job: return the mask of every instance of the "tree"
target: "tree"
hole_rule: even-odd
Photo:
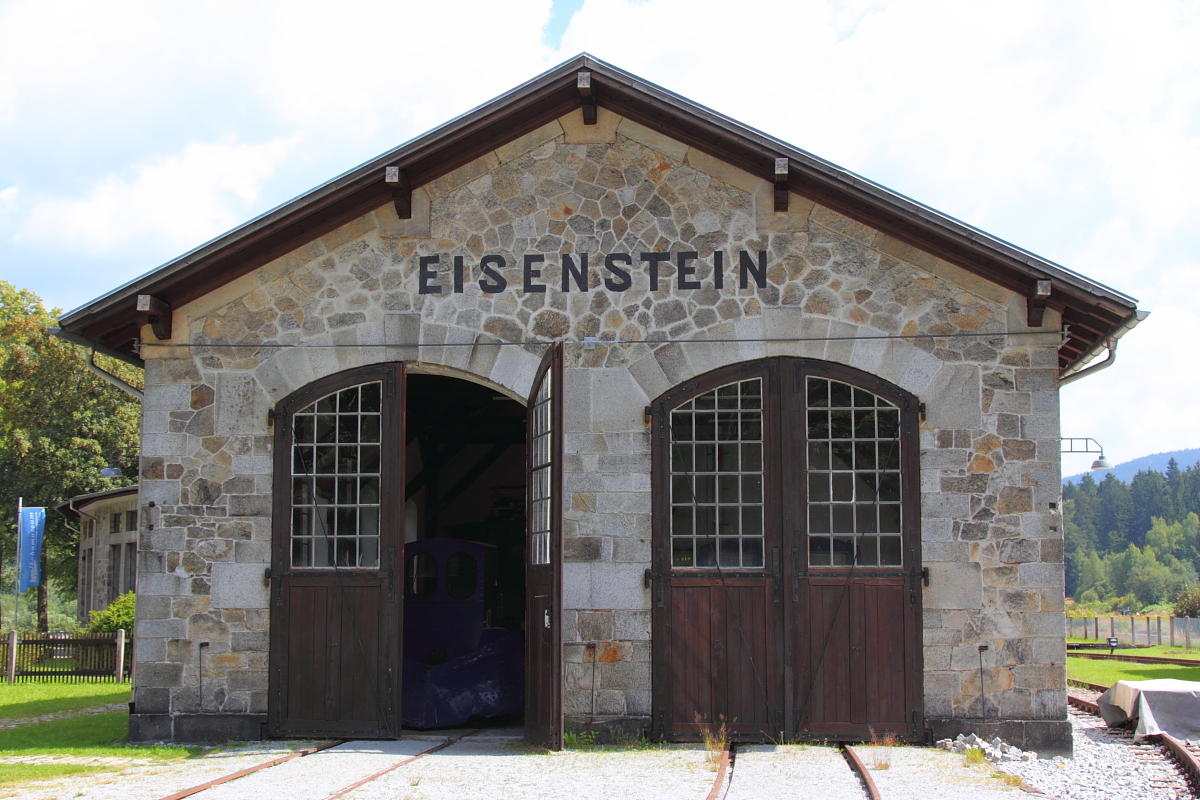
[[[60,311],[46,311],[39,296],[0,280],[0,533],[4,555],[14,556],[16,499],[21,498],[26,506],[52,506],[75,495],[99,491],[132,482],[133,478],[115,479],[99,477],[99,470],[114,458],[127,476],[136,476],[140,404],[86,369],[83,350],[47,333]],[[47,579],[70,595],[75,593],[77,537],[53,511],[48,511],[43,552],[43,581],[38,593],[39,628],[48,628]],[[137,386],[143,381],[139,370],[125,363],[97,356],[98,365]]]

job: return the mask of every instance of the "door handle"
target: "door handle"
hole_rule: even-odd
[[[544,609],[544,625],[545,629],[551,629],[550,613],[549,609]]]

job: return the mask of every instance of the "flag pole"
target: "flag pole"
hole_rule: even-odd
[[[21,531],[21,515],[23,503],[23,498],[19,496],[18,501],[16,535],[16,566],[14,577],[15,581],[14,586],[14,625],[13,630],[19,630],[19,611],[20,577],[21,555],[20,551]]]

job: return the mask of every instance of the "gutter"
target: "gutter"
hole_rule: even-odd
[[[93,362],[96,351],[144,369],[144,361],[132,357],[91,341],[80,335],[65,331],[60,328],[49,328],[48,333],[88,349],[88,354],[85,364],[89,371],[95,374],[114,386],[134,397],[141,403],[144,399],[144,393],[117,376],[102,369]]]
[[[1136,310],[1122,321],[1110,335],[1098,343],[1078,360],[1060,374],[1058,385],[1060,389],[1069,384],[1107,368],[1115,363],[1118,340],[1150,315],[1150,311]],[[1100,355],[1100,352],[1107,350],[1107,358],[1100,363],[1087,367],[1086,365]]]

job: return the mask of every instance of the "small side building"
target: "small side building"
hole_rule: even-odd
[[[138,485],[132,485],[95,493],[76,496],[56,506],[57,510],[73,522],[77,521],[80,534],[77,587],[79,622],[87,622],[91,611],[101,610],[122,594],[136,590],[137,579],[138,525]]]

